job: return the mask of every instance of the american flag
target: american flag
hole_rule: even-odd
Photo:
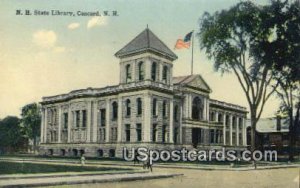
[[[193,32],[194,31],[190,32],[187,34],[186,35],[184,38],[185,39],[178,39],[175,45],[175,49],[180,49],[187,48],[187,50],[190,46],[190,43]]]

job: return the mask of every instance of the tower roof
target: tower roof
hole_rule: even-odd
[[[118,51],[115,55],[115,56],[120,58],[124,56],[136,54],[144,52],[149,51],[165,56],[170,59],[173,60],[177,59],[177,55],[172,52],[152,31],[147,28],[137,36],[124,47]]]

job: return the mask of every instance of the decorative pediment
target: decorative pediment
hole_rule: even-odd
[[[195,88],[200,88],[198,89],[204,90],[210,92],[211,92],[211,90],[207,83],[204,80],[200,75],[197,75],[193,80],[188,83],[187,84],[187,85]]]
[[[175,77],[173,78],[173,82],[175,85],[188,86],[197,89],[207,92],[211,92],[211,90],[209,86],[206,82],[202,77],[201,75],[191,75],[187,76]]]

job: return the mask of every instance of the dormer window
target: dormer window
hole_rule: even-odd
[[[128,63],[128,65],[126,65],[126,83],[132,82],[131,81],[131,67]]]
[[[144,74],[145,76],[144,71],[144,63],[143,62],[139,62],[138,67],[139,78],[138,76],[139,81],[145,80],[144,79]]]
[[[151,72],[151,79],[154,81],[156,81],[156,77],[157,67],[157,63],[155,62],[152,63]]]

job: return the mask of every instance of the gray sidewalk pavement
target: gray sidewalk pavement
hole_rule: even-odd
[[[300,168],[300,164],[286,163],[286,164],[275,162],[269,165],[262,165],[258,164],[256,169],[251,165],[245,165],[236,167],[232,167],[229,165],[218,165],[202,164],[180,163],[154,163],[153,167],[156,168],[167,168],[188,169],[211,170],[235,171],[261,170],[268,169],[293,168]],[[0,158],[0,160],[7,161],[24,162],[41,163],[45,163],[69,165],[77,165],[78,161],[74,160],[66,160],[62,159],[62,160],[33,159],[8,158]],[[116,167],[121,168],[132,167],[141,168],[141,164],[133,164],[133,162],[121,161],[104,161],[98,160],[100,161],[88,161],[86,162],[86,166],[93,166],[97,165],[104,166],[118,166]]]
[[[183,175],[181,174],[159,173],[132,173],[130,174],[108,174],[104,175],[82,176],[78,176],[58,177],[54,177],[32,178],[20,178],[12,180],[13,179],[0,180],[0,187],[8,188],[13,187],[13,188],[20,187],[30,187],[45,186],[73,184],[82,184],[95,183],[114,182],[127,181],[140,180],[153,179],[164,178],[168,178]]]

